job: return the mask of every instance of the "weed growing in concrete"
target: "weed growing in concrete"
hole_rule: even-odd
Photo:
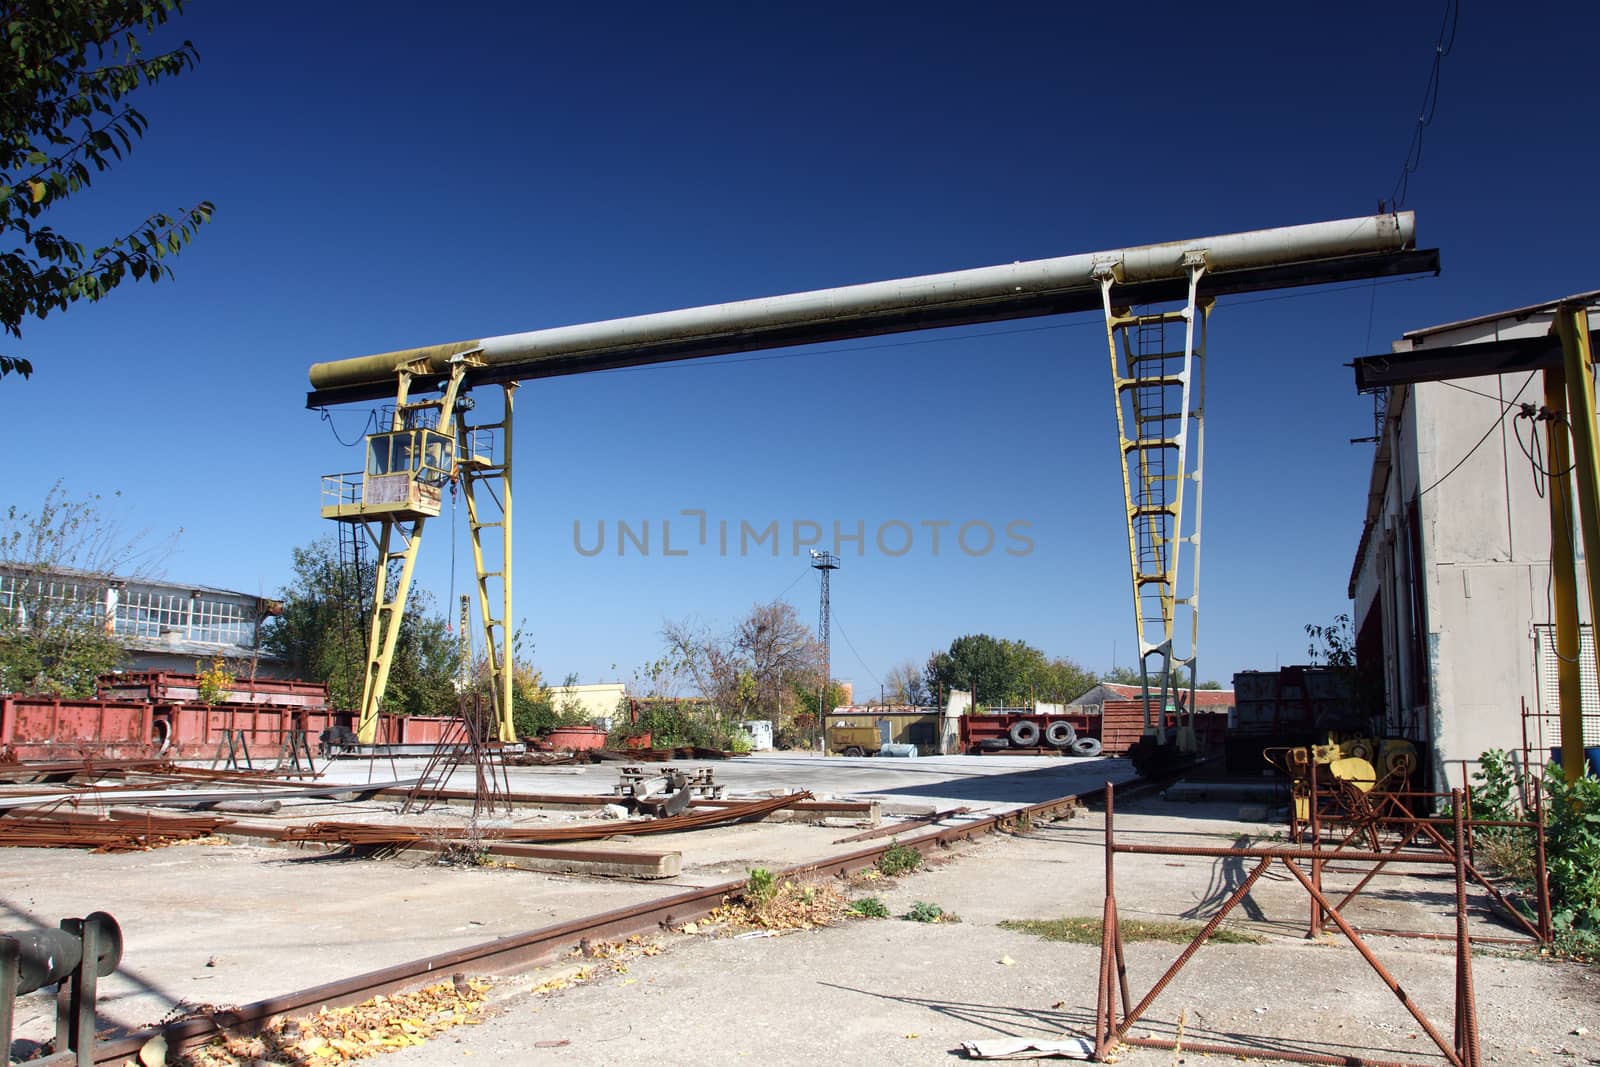
[[[891,877],[918,869],[923,861],[922,855],[915,849],[892,840],[890,846],[876,863],[877,869],[886,876]]]
[[[766,906],[776,895],[779,888],[775,875],[768,869],[759,867],[750,870],[744,893],[745,901],[756,909]]]
[[[1101,943],[1103,926],[1100,917],[1071,917],[1060,919],[1033,919],[1001,921],[1001,928],[1032,934],[1045,940],[1097,945]],[[1171,921],[1150,921],[1126,920],[1118,924],[1124,942],[1153,941],[1187,944],[1203,929],[1202,924]],[[1210,937],[1210,942],[1228,944],[1261,944],[1264,939],[1220,926]]]
[[[953,913],[947,912],[934,902],[916,901],[904,917],[908,921],[923,923],[959,923],[961,918]]]
[[[852,914],[866,918],[888,918],[891,914],[889,908],[879,897],[866,897],[851,902],[848,909]]]

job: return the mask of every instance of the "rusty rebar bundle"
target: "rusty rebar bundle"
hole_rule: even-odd
[[[0,847],[59,848],[85,848],[98,852],[140,851],[176,842],[210,836],[232,820],[211,816],[159,816],[152,814],[132,818],[122,817],[109,820],[81,814],[14,812],[0,816]]]

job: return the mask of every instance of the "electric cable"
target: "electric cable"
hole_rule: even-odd
[[[1442,73],[1442,61],[1452,51],[1459,23],[1459,0],[1446,0],[1438,37],[1416,124],[1396,182],[1389,199],[1390,210],[1398,212],[1405,201],[1409,188],[1409,178],[1419,169],[1422,158],[1424,131],[1432,122],[1436,114]]]
[[[849,638],[847,633],[837,619],[836,613],[832,609],[830,604],[830,619],[834,627],[838,628],[841,635],[859,663],[872,679],[882,688],[883,683],[862,658]]]
[[[369,409],[362,427],[353,439],[346,441],[339,433],[334,423],[330,410],[325,406],[317,409],[322,421],[328,424],[330,431],[337,442],[344,447],[353,447],[363,441],[369,433],[375,432],[376,409]]]
[[[1538,372],[1531,372],[1513,399],[1512,404],[1505,407],[1470,450],[1443,475],[1418,493],[1419,498],[1436,488],[1462,467],[1503,423],[1506,416],[1518,403],[1522,394]]]

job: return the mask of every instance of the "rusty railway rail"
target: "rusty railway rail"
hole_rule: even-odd
[[[322,1007],[346,1006],[458,971],[487,974],[510,973],[552,962],[584,940],[619,939],[653,932],[703,918],[746,884],[740,879],[673,894],[656,900],[583,917],[250,1003],[225,1012],[179,1021],[97,1044],[93,1062],[118,1066],[136,1057],[145,1043],[158,1035],[164,1037],[170,1050],[197,1047],[223,1032],[251,1033],[265,1026],[275,1017],[310,1013]],[[787,868],[777,873],[781,879],[812,875],[842,876],[872,865],[892,846],[911,847],[925,854],[983,833],[1008,829],[1073,811],[1081,806],[1080,795],[1074,794],[907,838],[882,841],[860,849]],[[1123,794],[1160,788],[1161,782],[1149,782],[1130,787]]]

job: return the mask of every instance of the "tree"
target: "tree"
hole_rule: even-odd
[[[1329,666],[1340,667],[1354,666],[1356,662],[1354,636],[1351,617],[1348,613],[1339,613],[1329,625],[1306,624],[1304,630],[1308,639],[1308,650],[1309,662],[1314,665],[1324,663]]]
[[[927,688],[937,695],[953,688],[974,691],[974,701],[985,707],[1025,707],[1037,702],[1064,703],[1080,695],[1096,683],[1095,675],[1067,657],[1051,658],[1025,642],[981,634],[958,637],[946,651],[932,653],[923,674]]]
[[[927,687],[922,669],[914,661],[908,660],[890,670],[885,678],[885,687],[888,698],[893,702],[917,706],[926,706],[932,703],[932,697]]]
[[[687,620],[663,624],[662,636],[668,648],[661,664],[670,664],[670,671],[686,675],[700,695],[710,703],[713,716],[735,715],[741,718],[766,718],[781,723],[784,711],[795,708],[791,692],[817,688],[822,653],[819,644],[789,603],[777,600],[757,605],[726,634],[717,634],[705,625]],[[658,678],[665,668],[655,664]]]
[[[74,501],[58,481],[47,491],[37,514],[8,507],[0,528],[0,691],[40,692],[82,698],[92,696],[97,676],[118,666],[124,651],[110,631],[113,621],[105,617],[106,589],[114,579],[135,580],[151,577],[154,567],[171,550],[172,542],[151,545],[143,532],[128,536],[106,512],[98,494]]]
[[[778,721],[781,694],[797,686],[815,688],[821,660],[821,645],[806,624],[801,622],[794,606],[780,599],[768,603],[754,605],[747,616],[739,622],[735,630],[734,645],[745,680],[745,718],[758,717]]]
[[[331,537],[293,550],[294,582],[280,591],[283,613],[265,624],[260,644],[264,650],[286,658],[300,676],[327,684],[334,706],[352,710],[359,706],[365,669],[370,606],[374,596],[377,564],[364,560],[359,568],[336,559]],[[385,700],[385,710],[406,714],[442,714],[455,710],[460,651],[443,618],[429,613],[431,605],[427,594],[412,586],[395,648]]]
[[[183,0],[0,0],[0,46],[7,58],[0,66],[0,328],[19,339],[25,318],[42,318],[79,300],[98,301],[126,279],[157,281],[172,274],[165,257],[177,254],[215,210],[208,200],[173,215],[156,212],[125,234],[93,249],[58,232],[45,221],[45,214],[90,187],[93,177],[129,154],[149,124],[143,114],[126,102],[133,91],[192,69],[199,59],[194,44],[187,40],[171,51],[146,57],[140,39],[183,11]],[[23,356],[0,354],[0,374],[32,375],[32,363]]]
[[[1095,675],[1068,657],[1057,657],[1048,660],[1036,667],[1032,683],[1037,700],[1052,703],[1065,703],[1078,697],[1094,686],[1098,680]]]

